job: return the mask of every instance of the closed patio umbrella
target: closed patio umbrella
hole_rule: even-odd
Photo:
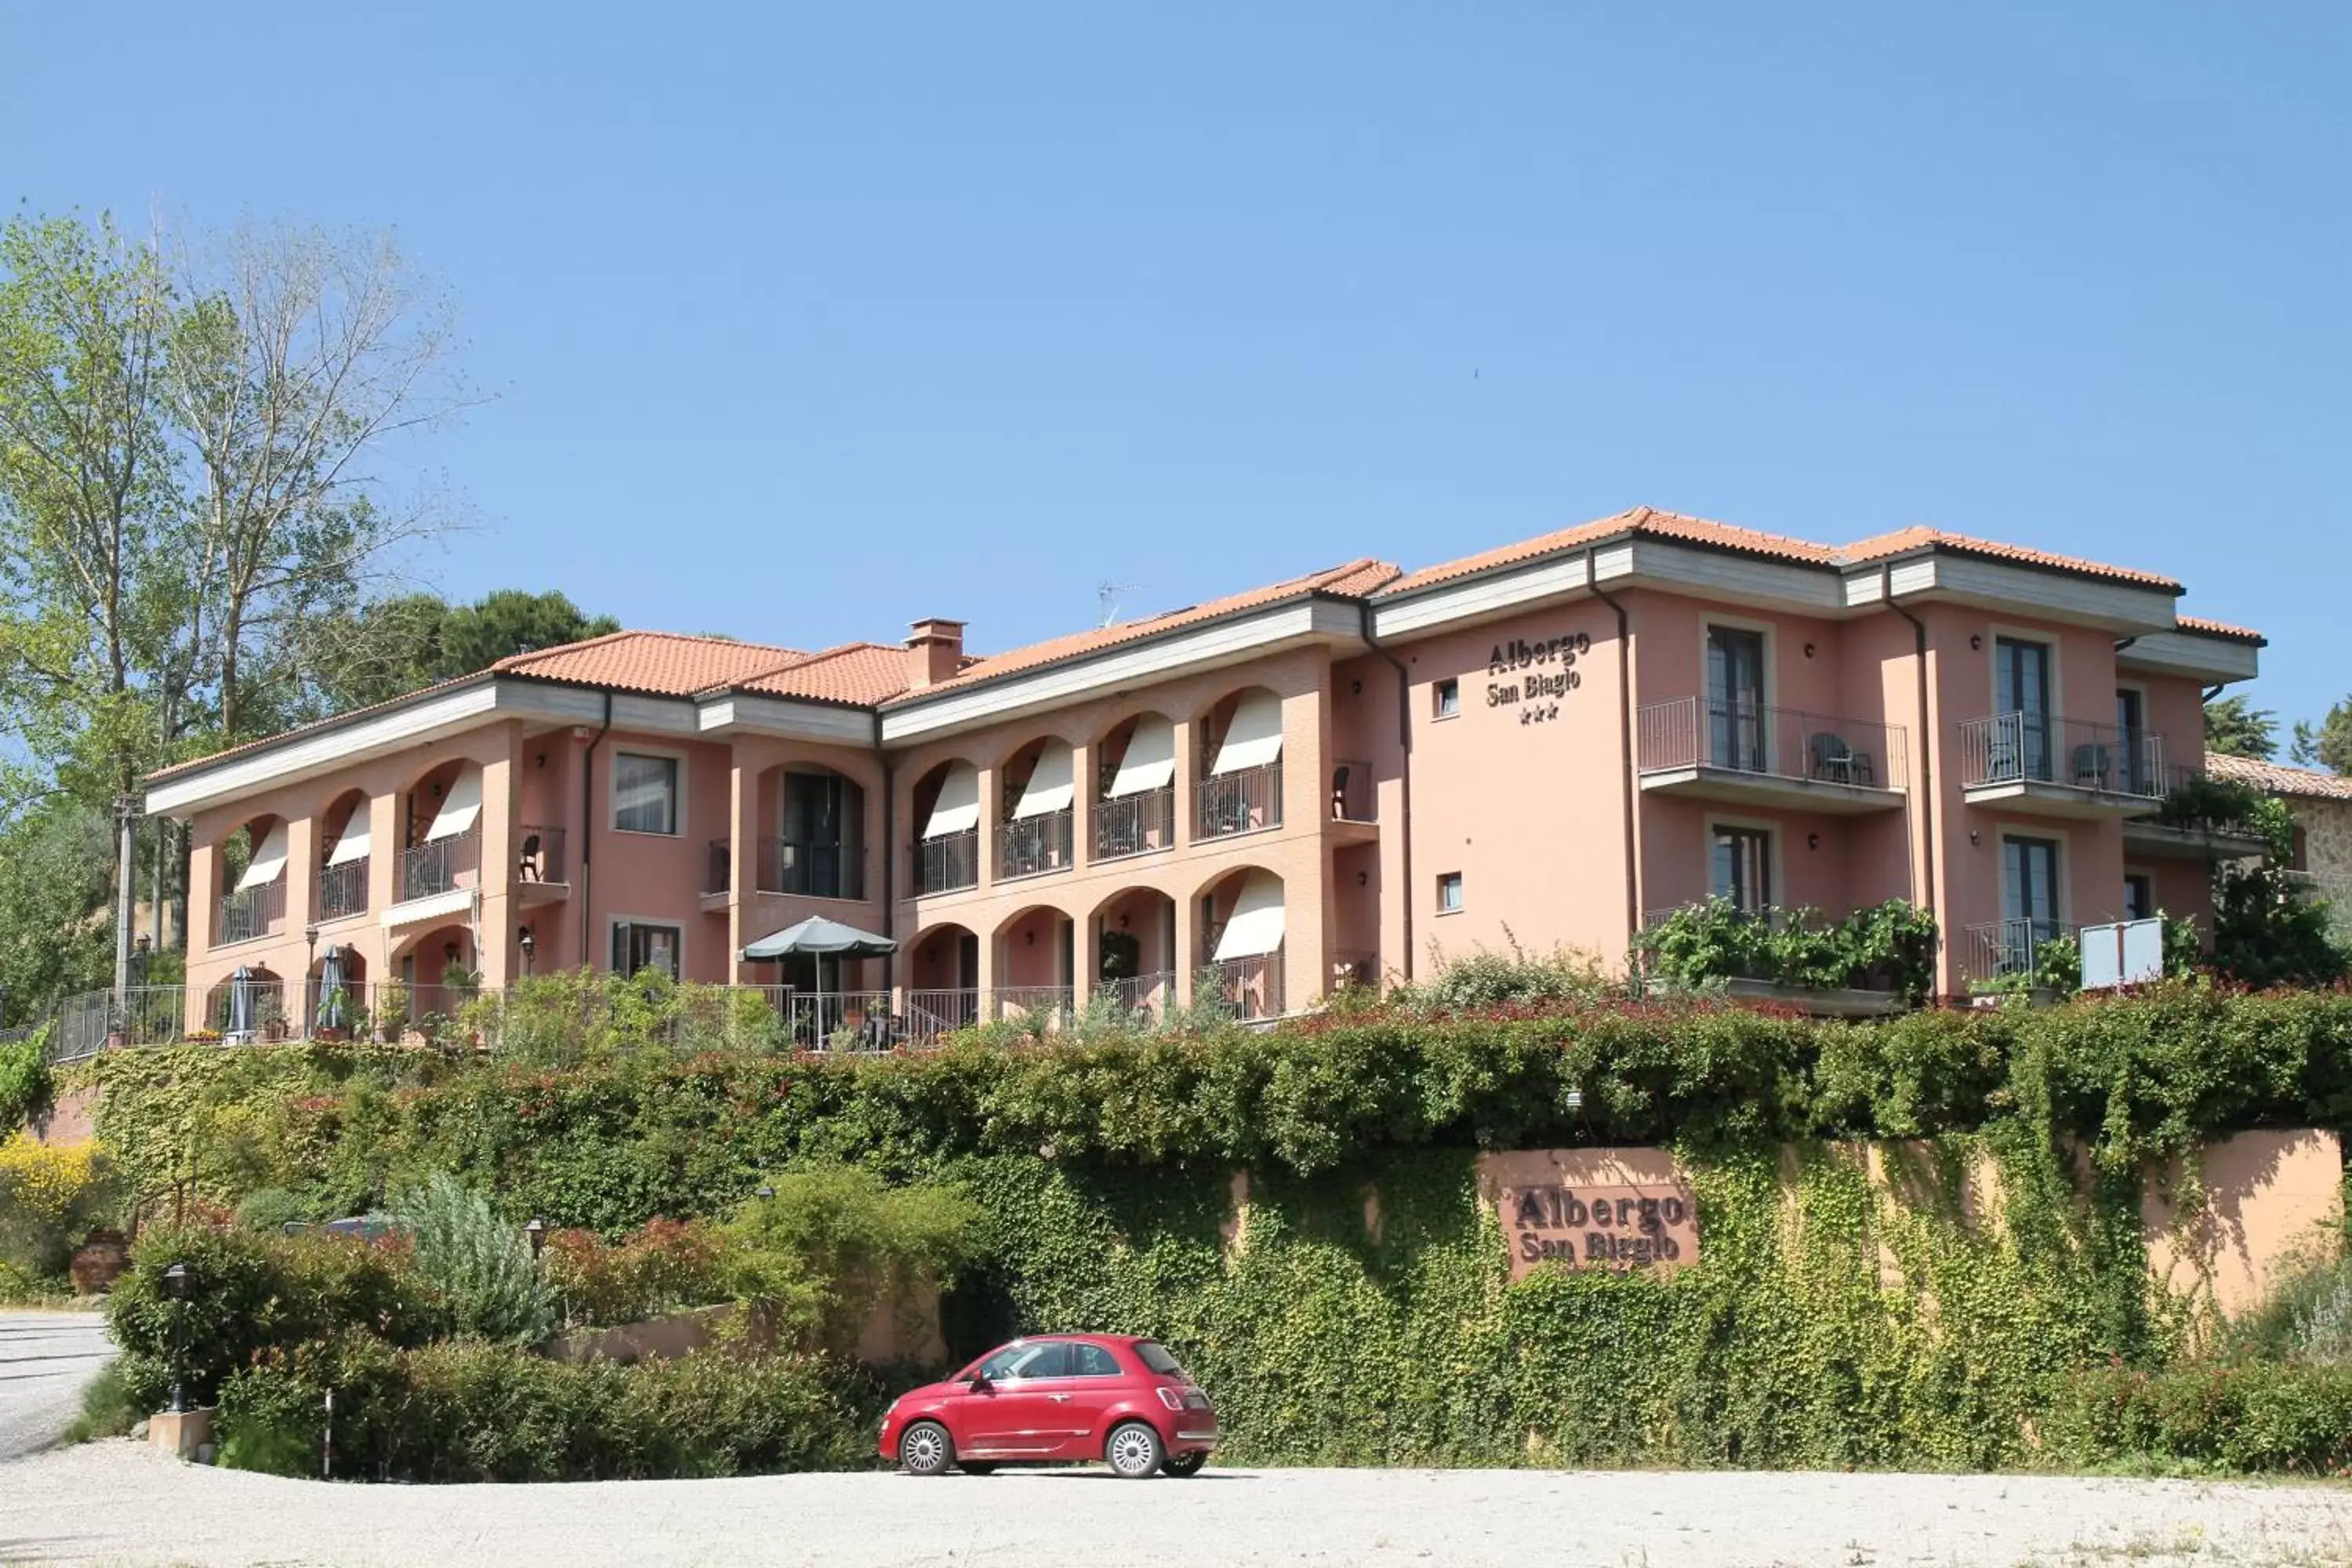
[[[814,958],[817,977],[816,1035],[821,1041],[824,1034],[824,959],[880,957],[896,952],[898,942],[824,917],[814,916],[745,946],[740,956],[746,961],[779,961],[791,956],[805,954]]]
[[[339,1028],[344,1026],[345,999],[339,994],[344,983],[344,948],[339,944],[328,948],[321,958],[318,982],[320,1005],[316,1023],[320,1027]]]
[[[234,1036],[249,1036],[254,1029],[255,995],[256,988],[253,972],[250,967],[241,966],[232,973],[229,997],[228,1034]]]

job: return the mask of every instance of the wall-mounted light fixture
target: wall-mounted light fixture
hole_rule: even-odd
[[[1980,830],[1971,829],[1969,836],[1971,846],[1980,846],[1981,840],[1981,835]]]
[[[1808,847],[1811,850],[1818,850],[1822,837],[1818,832],[1810,832],[1807,837]]]
[[[1980,650],[1983,645],[1981,635],[1971,634],[1969,640],[1969,645],[1972,650]]]
[[[1807,642],[1803,647],[1803,655],[1809,660],[1814,658],[1816,652],[1816,646],[1811,642]]]
[[[1358,876],[1359,886],[1368,885],[1369,875],[1368,870],[1360,869]]]

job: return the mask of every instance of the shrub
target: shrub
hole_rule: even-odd
[[[48,1108],[54,1089],[47,1062],[47,1045],[50,1025],[43,1025],[23,1040],[0,1044],[0,1133],[11,1132]]]
[[[1506,953],[1482,950],[1447,963],[1432,944],[1432,977],[1423,982],[1393,986],[1387,995],[1391,1005],[1404,1012],[1426,1016],[1480,1011],[1506,1005],[1532,1006],[1552,1002],[1593,1001],[1612,994],[1617,988],[1594,956],[1564,946],[1542,955],[1528,955],[1514,940]]]
[[[500,1220],[485,1199],[447,1172],[435,1172],[395,1202],[394,1212],[399,1226],[413,1237],[418,1270],[447,1299],[458,1330],[488,1339],[529,1342],[543,1338],[557,1316],[548,1285],[521,1230]]]
[[[947,1285],[971,1256],[976,1210],[961,1194],[932,1184],[889,1188],[872,1171],[835,1165],[791,1173],[773,1179],[773,1195],[744,1204],[725,1228],[737,1295],[760,1307],[790,1340],[841,1353],[853,1346],[874,1300],[904,1295],[919,1279]]]
[[[1640,934],[1633,946],[1643,970],[1652,978],[1686,991],[1700,991],[1730,979],[1759,980],[1804,988],[1874,987],[1895,990],[1916,1003],[1933,991],[1937,931],[1933,916],[1903,900],[1890,900],[1830,923],[1811,909],[1783,910],[1762,915],[1744,910],[1725,897],[1682,908]]]
[[[266,1232],[282,1232],[287,1225],[312,1222],[317,1216],[316,1205],[301,1194],[281,1188],[262,1188],[248,1194],[236,1206],[237,1222],[247,1228]]]
[[[614,1244],[606,1245],[592,1232],[580,1229],[557,1230],[546,1237],[544,1259],[549,1286],[560,1299],[567,1323],[605,1327],[643,1321],[677,1309],[718,1302],[732,1294],[722,1237],[704,1223],[656,1218]]]
[[[2155,1373],[2116,1366],[2080,1371],[2065,1379],[2039,1427],[2048,1454],[2072,1465],[2093,1465],[2125,1460],[2248,1472],[2279,1471],[2333,1476],[2352,1468],[2352,1367],[2249,1363],[2237,1364],[2199,1363]]]
[[[73,1444],[128,1434],[139,1418],[140,1407],[133,1399],[125,1368],[119,1358],[106,1363],[83,1391],[79,1413],[68,1428],[65,1440]]]
[[[21,1131],[0,1142],[0,1260],[32,1277],[53,1277],[63,1273],[75,1247],[113,1216],[119,1197],[110,1156],[96,1144],[49,1146]]]

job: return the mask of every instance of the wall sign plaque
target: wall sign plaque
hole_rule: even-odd
[[[1699,1247],[1696,1204],[1687,1183],[1665,1151],[1650,1149],[1589,1149],[1523,1152],[1479,1157],[1480,1188],[1493,1205],[1506,1237],[1514,1280],[1542,1266],[1622,1272],[1638,1269],[1671,1270],[1697,1261]]]
[[[1516,707],[1521,725],[1549,721],[1558,717],[1559,700],[1581,685],[1581,674],[1573,668],[1580,656],[1590,652],[1591,635],[1580,632],[1532,642],[1521,638],[1495,644],[1490,653],[1486,704],[1490,708]]]

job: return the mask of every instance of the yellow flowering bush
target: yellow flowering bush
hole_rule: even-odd
[[[92,1142],[53,1148],[21,1131],[0,1143],[0,1261],[35,1279],[62,1274],[74,1247],[107,1219],[116,1198],[110,1162],[102,1147]]]

